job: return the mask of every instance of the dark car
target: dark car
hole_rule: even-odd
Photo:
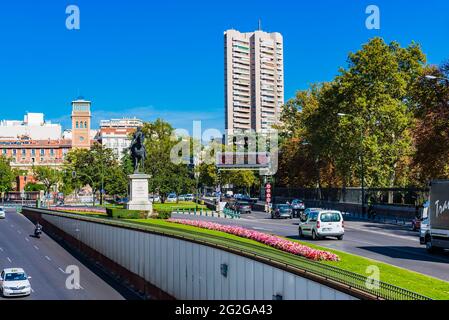
[[[293,212],[293,217],[299,217],[301,213],[303,213],[305,209],[305,205],[303,201],[298,199],[293,199],[295,200],[292,200],[291,204]]]
[[[271,209],[271,217],[272,219],[277,218],[287,218],[292,219],[293,210],[291,205],[287,204],[275,204]]]
[[[231,202],[226,205],[231,210],[239,212],[241,214],[250,214],[252,210],[252,206],[250,202],[246,201],[234,201],[236,202]]]

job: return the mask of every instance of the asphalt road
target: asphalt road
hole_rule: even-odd
[[[365,221],[352,221],[346,218],[344,239],[340,241],[332,238],[314,241],[306,238],[302,240],[318,245],[362,256],[435,277],[449,282],[449,253],[434,255],[427,253],[425,247],[419,244],[419,233],[412,231],[408,227]],[[239,225],[250,229],[291,238],[298,239],[298,219],[272,220],[268,214],[263,212],[254,212],[250,214],[242,215],[242,219],[229,219],[193,216],[178,214],[173,214],[173,218],[200,219],[217,222],[222,224]]]
[[[5,220],[0,219],[0,269],[15,267],[23,268],[31,278],[30,281],[32,289],[31,296],[13,299],[38,300],[121,300],[125,299],[120,289],[114,288],[98,275],[92,271],[44,233],[40,239],[33,238],[34,226],[27,218],[8,209]],[[79,289],[68,289],[65,282],[71,273],[66,273],[67,266],[78,266],[80,274]],[[0,300],[6,298],[0,297]]]

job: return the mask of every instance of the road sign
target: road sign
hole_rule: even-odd
[[[271,203],[272,197],[272,187],[270,183],[267,183],[265,186],[265,194],[266,202],[267,204]]]

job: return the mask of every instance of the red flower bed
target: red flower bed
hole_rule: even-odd
[[[301,244],[297,242],[290,241],[276,236],[267,234],[260,232],[247,229],[237,226],[223,225],[216,223],[196,220],[176,219],[168,219],[167,221],[174,223],[193,226],[206,229],[219,231],[249,239],[268,245],[277,249],[313,260],[318,261],[339,261],[339,257],[336,255],[327,251],[317,250]]]

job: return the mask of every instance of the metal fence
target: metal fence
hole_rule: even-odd
[[[298,198],[304,200],[331,202],[358,204],[362,204],[362,192],[361,188],[315,188],[311,189],[305,188],[288,188],[276,187],[273,191],[274,200],[276,201],[276,198]],[[413,206],[419,206],[427,200],[429,193],[429,188],[367,188],[365,191],[365,204],[386,205]]]

